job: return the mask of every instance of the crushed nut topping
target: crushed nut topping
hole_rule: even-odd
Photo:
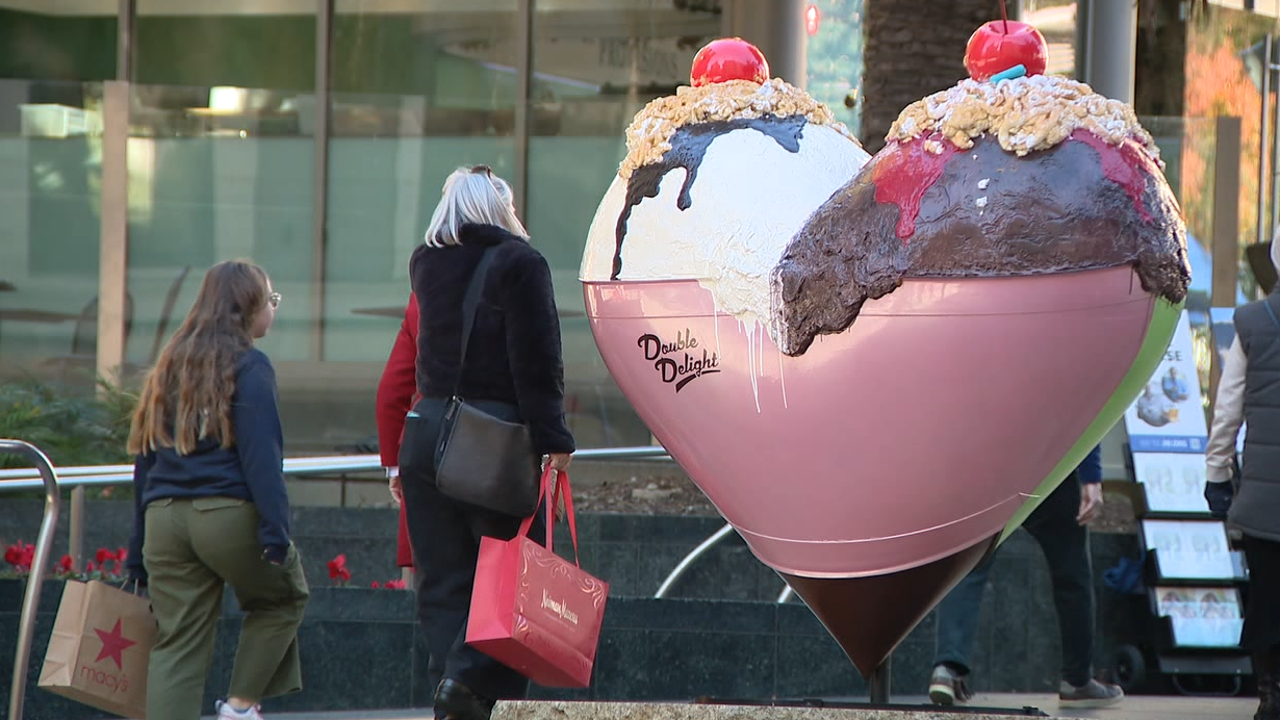
[[[1111,145],[1119,145],[1127,139],[1135,140],[1157,164],[1163,168],[1158,149],[1151,136],[1139,123],[1131,105],[1098,95],[1086,84],[1059,76],[1036,75],[1016,78],[995,83],[966,79],[950,89],[927,96],[905,108],[891,127],[885,140],[905,142],[938,133],[962,150],[973,146],[973,139],[988,133],[995,136],[1004,149],[1019,156],[1056,146],[1077,129],[1087,130]],[[925,149],[936,154],[942,152],[942,145],[936,141],[926,141]]]
[[[777,78],[761,84],[744,80],[734,80],[697,87],[680,86],[675,95],[655,99],[637,114],[626,131],[627,155],[619,166],[618,175],[627,180],[636,168],[660,160],[671,147],[670,139],[679,127],[692,124],[772,115],[781,118],[803,115],[812,124],[831,127],[854,142],[858,142],[843,124],[837,121],[828,107],[812,98],[808,93]]]

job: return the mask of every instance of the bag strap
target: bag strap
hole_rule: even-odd
[[[580,567],[579,548],[576,527],[576,520],[572,503],[568,471],[558,471],[548,466],[542,474],[539,489],[538,504],[545,499],[546,529],[545,548],[553,552],[554,509],[559,505],[559,498],[563,495],[565,502],[566,515],[574,550],[574,561],[576,566]],[[523,520],[517,533],[517,537],[529,535],[536,511]],[[554,493],[549,492],[549,486],[557,471],[560,476]]]
[[[566,517],[574,550],[574,558],[575,566],[580,567],[579,551],[575,515],[573,505],[568,471],[561,471],[559,482],[556,489],[557,500],[552,505],[553,509],[559,505],[558,499],[563,491]],[[549,523],[548,528],[548,548],[550,548],[551,526]]]
[[[453,389],[452,396],[457,397],[461,381],[470,337],[488,269],[493,259],[498,246],[494,245],[485,250],[475,268],[468,285],[463,303],[463,325],[461,337],[461,349],[459,363],[458,375]]]

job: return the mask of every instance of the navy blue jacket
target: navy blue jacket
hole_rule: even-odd
[[[1083,484],[1095,484],[1101,482],[1102,478],[1101,453],[1101,445],[1094,447],[1081,462],[1077,468],[1079,481]]]
[[[261,517],[258,538],[268,560],[282,562],[290,544],[290,511],[283,475],[283,440],[278,408],[278,392],[274,370],[266,354],[252,347],[239,358],[231,407],[235,444],[224,450],[216,440],[201,440],[191,454],[181,455],[173,448],[163,448],[136,457],[134,473],[135,512],[133,529],[126,563],[132,576],[145,580],[142,549],[145,529],[145,509],[150,502],[164,498],[230,497],[253,501]]]

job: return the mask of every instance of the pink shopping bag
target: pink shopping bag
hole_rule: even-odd
[[[516,536],[508,541],[485,536],[481,541],[465,642],[518,671],[540,685],[552,687],[587,687],[590,682],[609,585],[582,570],[577,561],[576,524],[567,472],[562,474],[554,492],[548,488],[556,471],[548,468],[542,476],[540,498],[548,498],[546,548],[527,538],[534,517],[525,518]],[[562,493],[576,560],[571,563],[552,552],[552,513]]]

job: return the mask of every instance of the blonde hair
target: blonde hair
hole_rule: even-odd
[[[234,444],[234,429],[231,419],[231,400],[235,390],[236,363],[239,356],[253,345],[252,327],[256,317],[267,305],[270,288],[267,275],[261,267],[248,261],[228,261],[213,265],[206,274],[194,304],[182,324],[164,347],[146,378],[139,402],[132,417],[128,451],[133,454],[152,452],[161,448],[172,447],[181,455],[191,454],[202,439],[211,438],[227,449]]]
[[[507,182],[494,174],[488,166],[479,165],[470,167],[460,167],[450,174],[443,185],[442,198],[433,213],[431,221],[424,237],[425,245],[439,247],[461,244],[460,233],[462,225],[469,223],[496,225],[527,240],[529,235],[513,210],[513,192]]]

